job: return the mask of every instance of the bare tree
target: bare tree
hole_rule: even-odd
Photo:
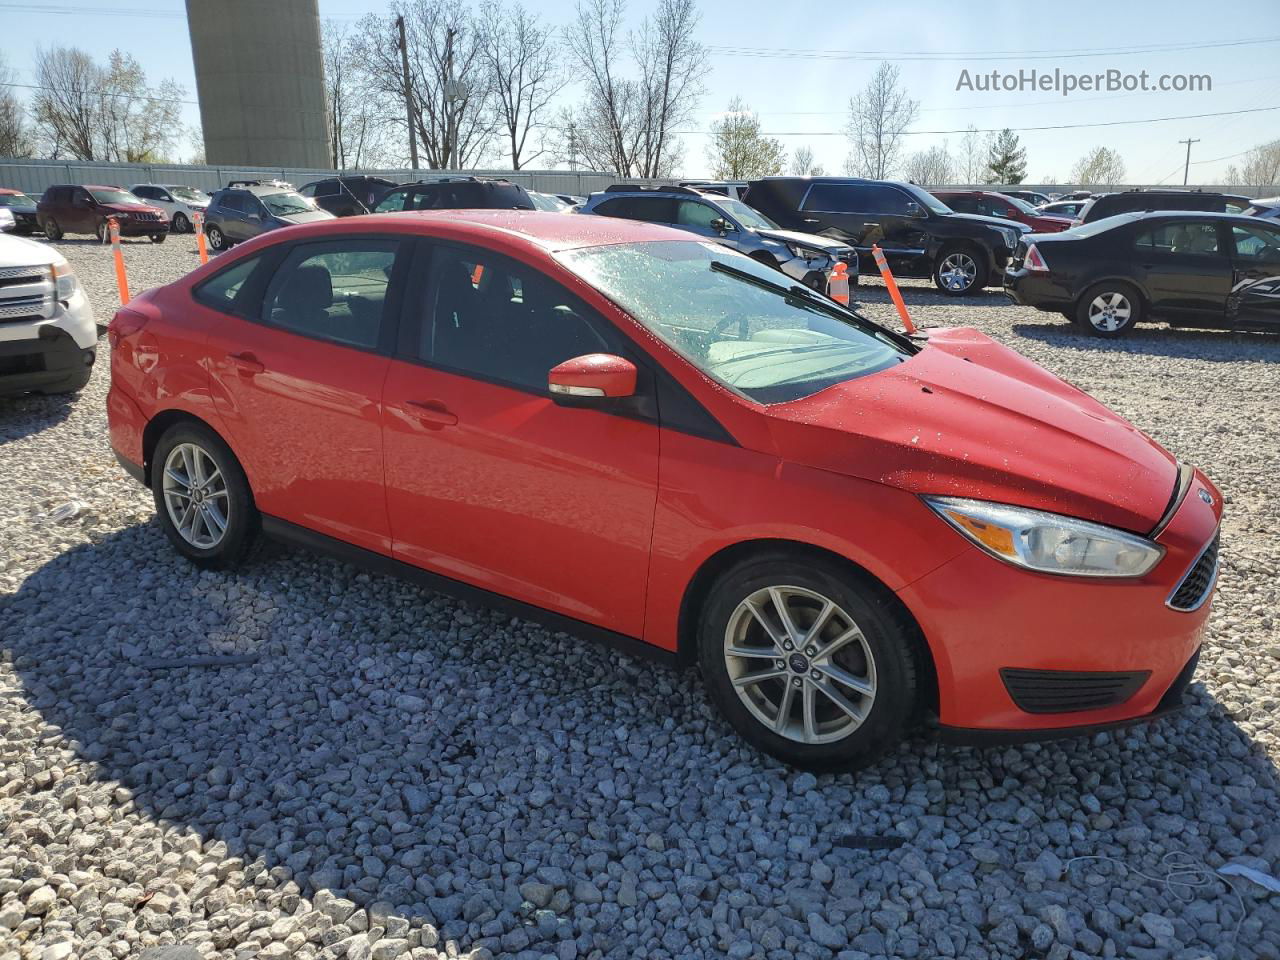
[[[678,158],[680,146],[672,131],[691,116],[701,92],[707,69],[705,50],[693,37],[699,18],[693,0],[661,0],[637,33],[624,37],[620,30],[625,11],[625,0],[579,0],[574,21],[564,30],[568,54],[585,88],[585,102],[562,119],[561,128],[574,127],[574,150],[595,168],[616,170],[622,176],[659,177],[670,174]]]
[[[1269,187],[1280,183],[1280,139],[1252,147],[1245,155],[1239,166],[1230,165],[1227,169],[1225,182],[1230,185],[1252,187]]]
[[[812,148],[806,145],[797,148],[794,153],[791,164],[791,174],[797,176],[822,176],[824,172],[823,167],[815,161],[815,156]]]
[[[545,134],[551,103],[564,87],[568,79],[559,66],[559,52],[554,34],[536,15],[529,12],[518,1],[509,9],[499,0],[488,0],[480,6],[481,36],[481,57],[488,72],[501,132],[506,140],[512,168],[516,170],[549,152],[541,139],[535,152],[528,153],[530,133]]]
[[[76,159],[88,160],[103,159],[100,155],[101,145],[98,136],[101,100],[97,95],[102,73],[88,54],[76,48],[59,47],[37,50],[35,63],[36,91],[33,101],[33,115],[47,144],[47,154],[55,159],[65,153]]]
[[[941,145],[937,145],[911,155],[906,162],[905,169],[907,178],[914,183],[931,186],[946,185],[955,181],[955,165],[948,148],[948,144],[945,140]]]
[[[961,140],[958,163],[959,168],[958,173],[961,180],[968,185],[974,185],[983,182],[986,170],[986,151],[978,130],[975,126],[969,124]]]
[[[1071,170],[1070,178],[1072,183],[1083,186],[1098,185],[1114,185],[1123,183],[1126,175],[1125,165],[1119,153],[1102,145],[1091,150],[1078,160]]]
[[[711,141],[707,148],[707,155],[712,165],[712,176],[717,179],[742,180],[780,174],[785,164],[786,152],[779,140],[761,135],[759,118],[749,110],[741,98],[735,97],[729,104],[727,112],[711,125]]]
[[[495,128],[491,91],[482,53],[484,42],[482,30],[460,0],[412,0],[394,3],[386,16],[368,14],[358,22],[352,50],[366,72],[368,94],[402,105],[406,97],[395,16],[404,16],[409,64],[408,94],[411,100],[414,130],[428,167],[435,169],[462,169],[475,166],[491,146]]]
[[[883,61],[868,85],[849,102],[848,134],[852,147],[851,160],[860,175],[882,180],[896,168],[901,149],[901,141],[905,132],[918,116],[918,102],[911,99],[900,85],[898,67]]]
[[[0,157],[27,157],[33,154],[34,146],[22,103],[9,86],[0,86]],[[5,63],[3,52],[0,50],[0,84],[12,83],[16,75]]]
[[[384,92],[370,85],[368,73],[363,66],[355,37],[343,23],[326,20],[322,33],[326,102],[328,113],[331,160],[335,169],[354,169],[376,165],[388,157],[388,134],[398,121],[404,123],[399,104],[390,101]]]

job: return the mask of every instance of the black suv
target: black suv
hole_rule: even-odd
[[[1087,223],[1124,213],[1164,210],[1174,210],[1216,213],[1243,213],[1252,202],[1246,197],[1213,192],[1181,190],[1157,190],[1135,189],[1127,191],[1094,195],[1080,211],[1076,218],[1077,223]]]
[[[313,200],[317,206],[339,217],[343,217],[369,213],[389,190],[398,186],[395,182],[379,177],[364,175],[354,175],[329,178],[308,183],[299,189],[298,193]]]
[[[895,275],[931,278],[945,295],[960,296],[974,292],[989,284],[1000,284],[1002,272],[1021,235],[1030,231],[1025,225],[999,218],[956,213],[921,187],[908,183],[847,178],[774,177],[751,181],[744,201],[786,228],[829,237],[854,247],[860,256],[862,273],[878,273],[872,258],[872,245],[879,245]]]
[[[524,187],[504,179],[494,178],[461,177],[417,182],[400,186],[386,193],[373,209],[376,213],[438,209],[510,209],[535,210],[536,206]]]

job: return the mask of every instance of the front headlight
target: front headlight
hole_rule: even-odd
[[[925,497],[925,501],[942,519],[986,552],[1013,565],[1040,572],[1088,577],[1139,577],[1150,571],[1164,555],[1164,547],[1140,536],[1098,524],[1047,512],[984,501],[944,497]]]
[[[49,266],[51,279],[55,286],[56,292],[56,299],[63,301],[68,300],[77,289],[78,281],[73,269],[67,261],[64,259]]]
[[[829,257],[824,251],[792,244],[788,244],[791,254],[796,257],[807,260],[819,259]]]
[[[1005,243],[1011,251],[1015,249],[1020,237],[1019,231],[1009,228],[999,228]]]

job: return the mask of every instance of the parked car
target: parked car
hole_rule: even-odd
[[[313,200],[317,206],[339,217],[370,213],[387,192],[397,186],[396,182],[383,178],[365,175],[352,175],[329,178],[309,183],[297,190],[301,195]]]
[[[1087,200],[1094,195],[1090,190],[1077,190],[1055,195],[1050,198],[1053,201],[1068,201]]]
[[[68,261],[56,249],[18,236],[0,235],[0,396],[31,391],[47,394],[75,393],[88,383],[95,359],[98,333],[92,308]]]
[[[164,211],[170,219],[172,233],[189,233],[193,231],[197,212],[203,216],[207,210],[210,200],[209,194],[197,188],[175,184],[136,184],[129,189],[131,193],[148,204]]]
[[[825,291],[831,272],[839,261],[847,264],[850,284],[857,284],[858,258],[851,247],[823,236],[783,230],[770,219],[741,201],[689,187],[674,186],[664,187],[618,184],[590,196],[579,212],[669,225],[731,248],[776,269],[816,290]]]
[[[570,206],[575,207],[585,203],[587,197],[569,194],[555,194],[556,197]]]
[[[0,207],[8,210],[14,217],[14,232],[21,234],[30,234],[39,230],[37,216],[37,201],[20,191],[0,187]]]
[[[1089,223],[1122,213],[1158,210],[1180,210],[1219,213],[1242,213],[1250,204],[1249,198],[1216,192],[1155,189],[1135,189],[1123,192],[1100,194],[1092,196],[1076,217],[1077,223]]]
[[[532,191],[527,192],[535,208],[546,212],[565,213],[571,210],[572,206],[554,195]]]
[[[968,191],[934,190],[932,194],[956,212],[1002,218],[1024,224],[1036,232],[1057,232],[1073,226],[1070,218],[1039,213],[1024,200],[992,191]]]
[[[1087,201],[1083,200],[1060,200],[1047,203],[1035,208],[1038,215],[1063,217],[1073,221]]]
[[[272,181],[245,180],[232,182],[212,196],[205,218],[205,232],[213,250],[224,250],[233,244],[248,240],[264,232],[282,227],[321,220],[334,219],[334,215],[315,206],[313,202],[294,191],[290,185]]]
[[[148,236],[153,243],[163,243],[171,227],[167,215],[162,209],[146,203],[121,187],[106,185],[76,185],[60,184],[48,187],[37,204],[37,222],[50,241],[60,240],[66,233],[93,234],[101,243],[109,240],[108,220],[116,219],[121,237]]]
[[[1100,337],[1124,337],[1140,322],[1155,318],[1177,326],[1280,331],[1280,225],[1249,216],[1162,211],[1122,214],[1059,234],[1033,235],[1022,240],[1005,274],[1005,291],[1016,302],[1069,316],[1081,329]]]
[[[1268,198],[1254,199],[1244,212],[1246,215],[1276,220],[1280,220],[1280,196]]]
[[[860,256],[863,271],[876,271],[870,248],[879,245],[895,275],[931,278],[944,294],[958,296],[973,293],[990,283],[1000,283],[999,277],[1020,236],[1029,228],[1009,220],[957,213],[915,184],[845,178],[774,177],[751,181],[745,202],[785,228],[821,235],[853,246]]]
[[[110,440],[125,470],[152,488],[160,527],[179,554],[201,567],[235,568],[265,533],[678,663],[699,663],[712,700],[747,741],[791,764],[817,769],[855,767],[893,745],[923,711],[934,711],[946,736],[986,742],[1085,733],[1158,717],[1176,708],[1193,672],[1215,582],[1221,495],[1209,480],[1087,395],[973,329],[936,330],[918,341],[881,327],[732,250],[666,227],[618,219],[490,210],[439,217],[387,216],[317,223],[261,237],[124,306],[111,322]]]
[[[514,209],[535,210],[535,204],[524,187],[501,178],[455,177],[403,185],[387,193],[375,208],[375,212],[395,212],[407,210],[449,209]]]
[[[1017,198],[1029,206],[1034,207],[1050,202],[1050,198],[1045,193],[1017,188],[1007,189],[1003,187],[993,187],[992,191],[1005,196]]]

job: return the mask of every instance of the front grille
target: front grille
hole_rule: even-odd
[[[1110,672],[1087,672],[1005,668],[1000,671],[1001,677],[1011,698],[1019,709],[1034,714],[1061,713],[1099,709],[1124,703],[1137,692],[1150,675],[1150,671]]]
[[[1214,536],[1168,599],[1167,604],[1172,609],[1184,612],[1190,612],[1199,608],[1208,598],[1212,591],[1218,569],[1219,533]]]
[[[19,297],[0,298],[0,322],[18,322],[43,318],[51,304],[50,298],[43,294],[37,294]]]
[[[158,221],[162,218],[157,214],[152,212],[136,212],[129,215],[132,219],[139,221]]]
[[[15,283],[27,283],[40,282],[49,278],[49,268],[39,266],[17,266],[13,267],[0,268],[0,284]]]

